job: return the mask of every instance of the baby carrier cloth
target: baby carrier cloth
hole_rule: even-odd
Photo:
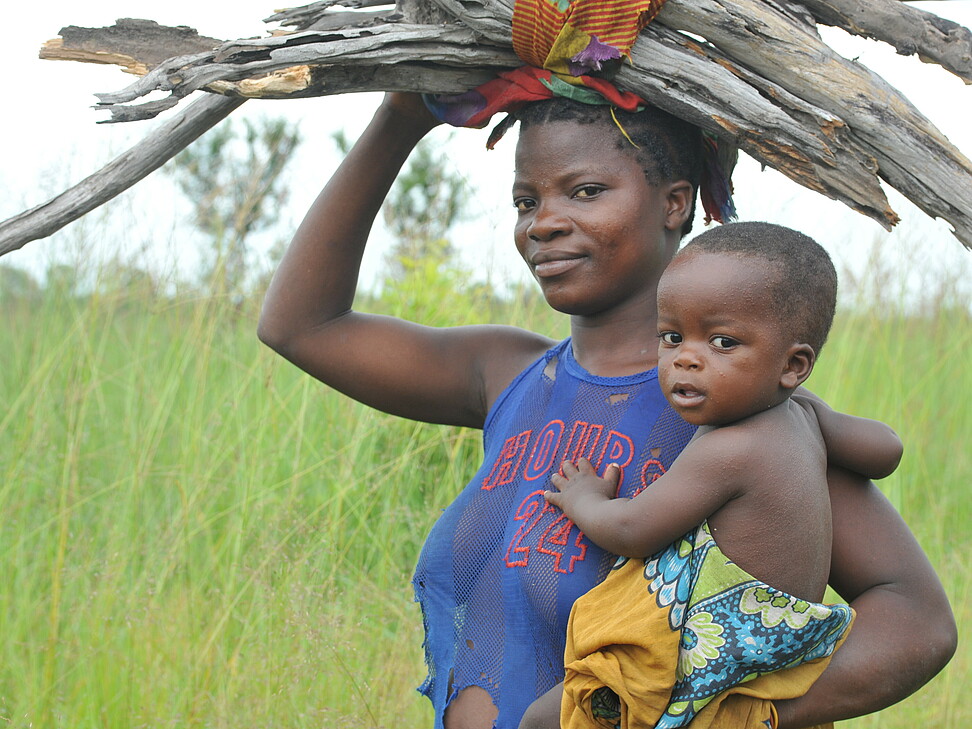
[[[756,579],[730,560],[715,543],[706,522],[693,532],[646,560],[621,560],[607,579],[575,602],[568,629],[564,694],[560,725],[565,729],[727,729],[763,729],[776,726],[775,700],[802,696],[827,666],[838,645],[845,639],[853,619],[853,610],[845,604],[828,605],[799,599]]]

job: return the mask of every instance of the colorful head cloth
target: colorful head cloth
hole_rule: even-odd
[[[606,105],[634,113],[646,103],[634,93],[619,90],[610,80],[624,58],[630,58],[629,52],[639,33],[660,11],[666,0],[516,0],[512,20],[513,49],[527,65],[501,74],[497,78],[461,95],[426,95],[426,104],[439,119],[454,126],[482,128],[495,113],[514,111],[528,103],[560,96],[587,104]],[[713,137],[705,137],[705,165],[700,191],[707,222],[711,219],[721,222],[735,218],[730,181],[718,163],[718,144]],[[486,146],[491,149],[514,121],[509,117],[493,129]]]

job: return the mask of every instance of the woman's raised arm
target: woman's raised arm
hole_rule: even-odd
[[[393,182],[412,149],[438,123],[415,94],[388,94],[349,154],[318,197],[300,225],[269,286],[258,330],[259,339],[303,370],[353,398],[384,411],[418,420],[481,427],[490,403],[517,372],[546,348],[548,340],[511,327],[461,327],[442,330],[392,318],[353,312],[352,307],[362,256],[373,222]]]

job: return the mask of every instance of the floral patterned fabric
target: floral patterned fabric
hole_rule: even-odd
[[[854,617],[851,607],[842,604],[828,605],[800,600],[753,578],[722,554],[705,523],[695,531],[647,560],[620,560],[606,581],[575,602],[568,629],[564,701],[560,723],[567,729],[592,726],[661,729],[719,727],[762,729],[775,726],[776,716],[772,700],[802,695],[822,672],[839,644],[845,639]]]

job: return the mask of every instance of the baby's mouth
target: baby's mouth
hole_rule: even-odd
[[[676,401],[680,406],[686,407],[699,404],[704,400],[705,396],[701,391],[689,385],[679,383],[674,386],[671,391],[672,395],[672,399]]]

